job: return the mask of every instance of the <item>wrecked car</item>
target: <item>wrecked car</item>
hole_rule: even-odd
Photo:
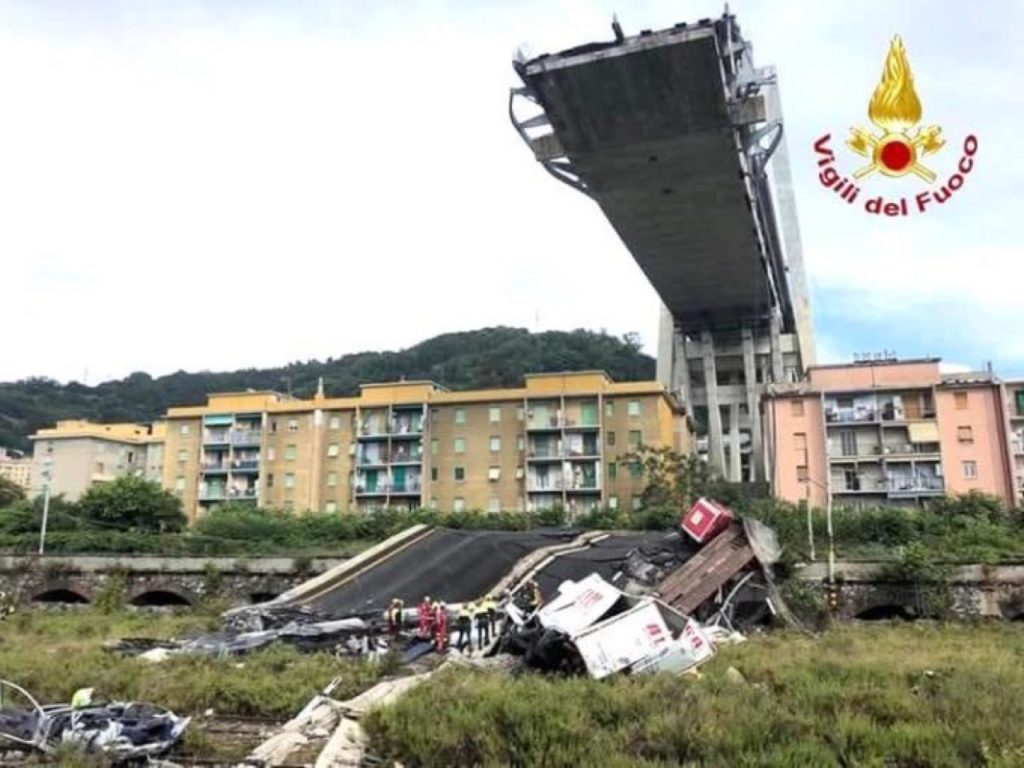
[[[47,755],[54,755],[66,744],[87,753],[102,756],[117,763],[165,755],[180,741],[190,721],[164,708],[149,703],[117,702],[94,705],[89,703],[78,706],[59,704],[42,705],[24,689],[10,681],[0,680],[0,746],[23,751],[37,751]]]

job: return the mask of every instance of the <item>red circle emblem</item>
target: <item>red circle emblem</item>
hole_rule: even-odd
[[[913,155],[911,147],[904,142],[899,140],[894,140],[885,144],[881,151],[879,158],[882,165],[887,169],[894,172],[901,171],[905,169],[911,164]]]

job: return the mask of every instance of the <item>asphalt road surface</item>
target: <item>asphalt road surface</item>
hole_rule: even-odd
[[[595,543],[585,550],[560,555],[534,576],[546,600],[557,594],[559,585],[567,580],[578,581],[595,572],[607,581],[618,584],[616,576],[621,570],[628,554],[635,549],[640,549],[646,553],[660,552],[672,555],[682,561],[687,560],[696,551],[697,546],[677,533],[667,533],[663,531],[613,534],[608,538]]]
[[[425,596],[451,603],[476,599],[500,581],[520,559],[539,548],[570,542],[580,531],[556,529],[521,532],[475,531],[435,529],[429,535],[346,583],[313,601],[311,607],[330,616],[337,617],[385,609],[394,597],[402,598],[408,608],[415,607]]]
[[[412,608],[426,596],[453,604],[479,598],[509,573],[519,560],[538,549],[572,541],[581,531],[560,529],[513,532],[435,529],[425,537],[381,562],[362,574],[314,600],[310,606],[328,616],[337,617],[384,610],[394,596],[403,599],[407,608]],[[595,572],[614,584],[629,551],[638,548],[646,552],[670,553],[681,560],[687,560],[697,546],[677,533],[654,532],[617,533],[584,549],[560,555],[535,575],[545,599],[550,599],[564,581],[581,579]]]

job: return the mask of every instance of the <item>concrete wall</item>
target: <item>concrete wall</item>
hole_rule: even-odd
[[[764,404],[767,416],[770,459],[773,463],[772,484],[776,496],[795,503],[806,500],[813,506],[824,507],[827,501],[827,495],[823,485],[827,482],[828,470],[821,401],[819,396],[806,394],[767,399]]]
[[[194,519],[197,509],[199,486],[199,468],[202,440],[202,423],[200,418],[194,417],[169,419],[165,438],[163,464],[163,487],[177,494],[182,502],[183,508],[190,519]]]
[[[822,366],[808,368],[808,376],[812,387],[820,390],[845,391],[870,390],[882,387],[918,387],[938,384],[940,380],[939,364],[937,360],[924,361],[883,361],[859,364]]]
[[[954,494],[975,490],[1001,497],[1008,505],[1014,499],[1007,452],[1008,440],[998,384],[966,387],[940,387],[935,394],[937,416],[942,448],[942,464],[947,489]],[[976,477],[967,477],[964,462],[973,462],[976,469]],[[970,441],[961,438],[962,428],[970,429]]]
[[[891,569],[892,563],[868,562],[840,562],[836,564],[836,580],[838,595],[838,613],[840,618],[883,618],[889,615],[902,615],[907,618],[941,617],[947,612],[960,619],[1001,618],[1016,620],[1024,620],[1024,565],[1017,564],[997,566],[979,565],[951,566],[948,577],[940,583],[918,584],[892,580],[887,574]],[[803,568],[796,578],[825,587],[827,572],[824,564],[819,563]]]
[[[344,561],[331,558],[314,558],[305,569],[297,569],[295,559],[279,557],[244,559],[227,558],[93,557],[88,556],[29,558],[0,556],[0,590],[15,596],[18,601],[25,604],[49,597],[60,603],[75,595],[79,602],[93,602],[117,580],[124,579],[124,598],[127,603],[175,602],[193,604],[207,597],[226,597],[241,605],[279,594]]]

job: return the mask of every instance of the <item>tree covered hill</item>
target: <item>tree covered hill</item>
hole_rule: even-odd
[[[440,335],[398,352],[363,352],[320,361],[295,362],[282,367],[221,372],[178,372],[156,378],[141,372],[91,387],[74,381],[65,385],[42,377],[0,384],[0,446],[29,449],[28,435],[61,419],[81,418],[99,421],[149,421],[160,417],[170,406],[203,404],[209,392],[254,389],[289,389],[297,396],[308,397],[315,393],[318,377],[323,377],[327,396],[355,395],[360,383],[429,378],[454,390],[520,385],[525,373],[591,369],[602,369],[619,381],[651,379],[655,374],[655,360],[641,352],[638,339],[631,334],[623,338],[587,331],[531,333],[523,328],[497,327]]]

